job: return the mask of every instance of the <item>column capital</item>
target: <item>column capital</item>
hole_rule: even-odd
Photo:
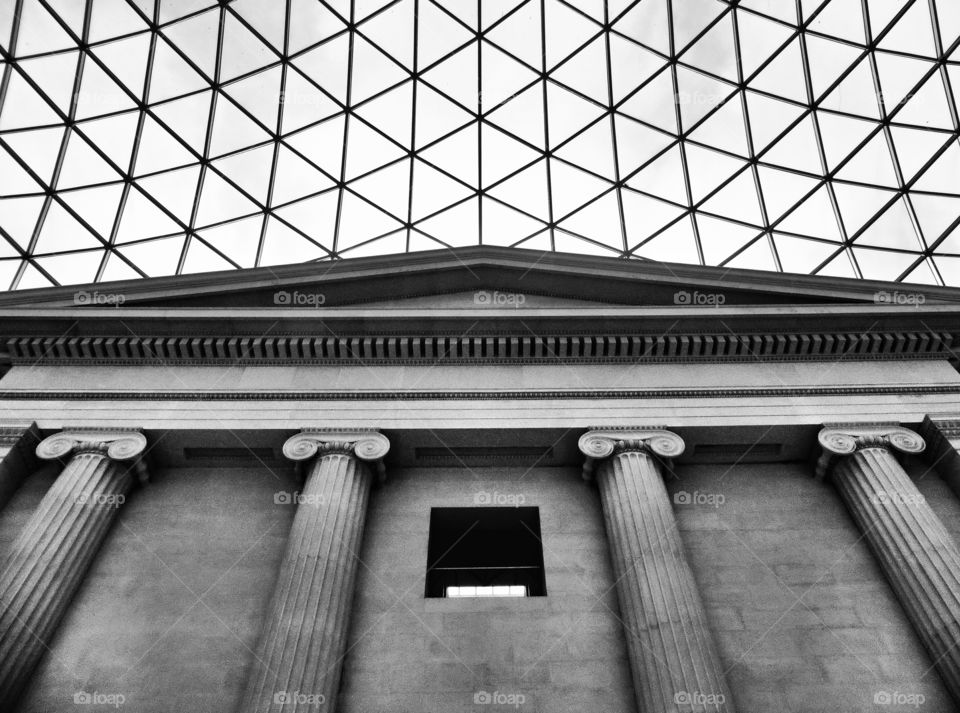
[[[384,473],[382,459],[389,451],[390,443],[386,436],[375,430],[349,430],[326,428],[303,428],[301,432],[292,436],[283,445],[283,456],[295,461],[305,461],[319,455],[339,453],[353,456],[360,460],[374,463],[382,480]]]
[[[924,439],[916,432],[894,423],[854,423],[850,424],[825,424],[818,435],[818,441],[821,447],[821,454],[816,465],[816,475],[819,479],[825,476],[837,458],[852,454],[863,448],[880,448],[914,454],[923,452],[926,446]]]
[[[680,436],[666,429],[618,428],[594,428],[583,434],[578,441],[578,448],[586,457],[582,472],[584,479],[589,480],[596,461],[604,459],[616,453],[634,451],[649,452],[666,459],[682,455],[686,445]]]
[[[142,455],[146,447],[147,441],[143,433],[138,430],[121,429],[68,428],[46,438],[39,443],[36,449],[37,457],[46,460],[56,460],[72,453],[87,451],[102,452],[113,460],[122,461],[135,459]]]

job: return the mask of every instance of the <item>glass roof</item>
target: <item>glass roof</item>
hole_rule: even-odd
[[[0,0],[0,290],[111,280],[482,244],[829,275],[960,286],[960,49],[960,4],[954,0],[739,0],[233,0]]]

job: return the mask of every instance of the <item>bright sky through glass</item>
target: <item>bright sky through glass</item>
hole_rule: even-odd
[[[234,0],[0,0],[0,289],[122,279],[481,244],[960,286],[960,49],[960,3],[955,0],[564,0]]]

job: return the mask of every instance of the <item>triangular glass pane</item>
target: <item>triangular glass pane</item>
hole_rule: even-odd
[[[609,120],[602,119],[578,136],[567,143],[555,152],[556,156],[600,175],[611,181],[617,180],[614,158],[612,128]]]
[[[913,187],[917,190],[952,193],[956,194],[960,193],[960,185],[957,178],[960,174],[960,147],[957,142],[953,142],[940,156],[933,165],[924,172]]]
[[[750,78],[758,69],[774,52],[787,43],[791,35],[791,30],[780,23],[771,21],[764,17],[750,12],[738,11],[737,16],[741,56],[744,78]]]
[[[157,202],[166,208],[185,224],[189,223],[198,186],[200,167],[196,165],[174,171],[161,173],[154,176],[138,179],[137,183],[141,190],[153,196]]]
[[[861,0],[831,0],[808,26],[810,30],[839,38],[862,45],[865,43],[863,18],[861,10]]]
[[[902,198],[894,203],[856,239],[856,246],[872,246],[876,247],[917,251],[922,250],[924,246],[920,243],[913,227],[908,210]]]
[[[376,204],[379,208],[398,220],[405,222],[407,219],[410,182],[410,161],[405,159],[366,176],[349,184],[350,189]]]
[[[151,33],[146,32],[138,35],[92,48],[92,53],[101,60],[114,76],[137,98],[142,98],[146,73],[147,58],[149,54]]]
[[[94,281],[103,253],[99,250],[76,252],[69,255],[54,256],[35,259],[36,263],[62,285],[90,283]]]
[[[763,222],[752,172],[748,170],[741,173],[701,206],[701,210],[732,218],[755,225],[762,226]]]
[[[124,171],[131,170],[130,162],[140,114],[139,110],[105,118],[91,120],[78,125],[77,129],[82,133],[95,145],[99,146],[114,164]]]
[[[679,145],[675,145],[628,180],[627,185],[632,188],[667,200],[678,204],[687,205],[687,198],[682,156]]]
[[[37,244],[34,250],[34,254],[47,254],[70,250],[77,250],[102,247],[103,243],[85,228],[57,201],[51,201],[47,214],[42,226]]]
[[[761,156],[761,160],[767,163],[816,175],[822,173],[822,166],[820,161],[816,130],[811,115],[807,115],[788,133],[781,139],[769,147]]]
[[[757,238],[757,229],[742,226],[698,213],[696,217],[697,225],[699,229],[705,264],[710,265],[719,265],[731,258],[733,254]]]
[[[764,236],[755,240],[736,255],[724,262],[725,267],[741,269],[776,271],[776,265],[768,238]]]
[[[843,166],[836,178],[864,183],[872,183],[877,185],[894,187],[898,185],[888,146],[884,134],[880,131]]]
[[[196,161],[195,157],[177,141],[175,137],[152,118],[148,116],[144,121],[136,164],[135,175],[141,175],[163,170],[184,166]]]
[[[46,52],[50,52],[75,47],[74,43],[60,25],[37,0],[23,0],[20,10],[19,27],[16,49],[16,56],[21,57]],[[2,38],[5,46],[7,42],[6,36]]]
[[[804,109],[795,105],[762,95],[752,91],[746,91],[747,109],[750,120],[750,130],[752,135],[754,152],[759,153],[763,151],[773,139],[782,133],[803,113]]]
[[[683,0],[682,7],[673,3],[673,28],[674,44],[677,50],[681,50],[694,40],[721,12],[730,10],[725,4],[715,2],[715,0]]]
[[[924,234],[926,243],[930,245],[938,239],[950,228],[960,221],[960,198],[946,197],[914,193],[910,193],[909,199],[915,210],[921,228]]]
[[[541,154],[516,141],[508,135],[484,123],[481,127],[481,140],[482,144],[481,163],[483,182],[485,187],[498,181],[524,166],[532,163],[539,158]]]
[[[867,118],[880,119],[880,112],[869,58],[864,58],[821,103],[822,108],[848,113],[856,114]]]
[[[56,124],[60,121],[53,109],[18,73],[10,70],[7,91],[3,104],[0,108],[0,130],[27,128]]]
[[[610,67],[612,76],[613,94],[614,102],[619,102],[630,92],[636,88],[664,66],[665,59],[633,42],[629,41],[614,33],[609,34],[611,56]],[[645,4],[651,0],[645,0],[638,5]]]
[[[188,143],[198,155],[203,153],[205,144],[212,92],[206,91],[188,97],[153,107],[153,111],[160,120],[167,124],[174,134]]]
[[[220,82],[228,81],[237,77],[257,70],[277,61],[278,57],[268,46],[264,44],[241,23],[232,13],[228,13],[224,24],[223,39],[220,60]]]
[[[870,220],[888,204],[895,195],[894,192],[871,187],[851,185],[839,182],[834,182],[833,187],[847,235],[854,235],[858,233],[866,222]]]
[[[858,61],[865,51],[840,42],[811,35],[807,35],[806,40],[811,81],[814,98],[821,98],[840,76]]]
[[[671,262],[689,264],[701,264],[697,246],[696,238],[692,225],[692,216],[687,216],[674,223],[662,233],[640,246],[635,248],[635,255],[664,262]]]
[[[326,189],[333,185],[332,181],[317,170],[295,153],[286,147],[281,145],[279,149],[272,198],[274,205],[283,204]]]
[[[344,250],[354,245],[403,227],[399,222],[368,202],[348,191],[344,190],[340,217],[337,250]]]
[[[4,139],[15,154],[19,156],[44,183],[50,183],[59,153],[65,129],[61,127],[51,128],[5,134]]]
[[[294,54],[337,33],[346,29],[344,23],[322,3],[317,0],[291,0],[289,28],[289,53]]]
[[[686,155],[689,168],[689,177],[692,196],[695,203],[700,201],[718,186],[740,170],[746,165],[744,161],[727,156],[711,150],[687,143],[685,147]]]
[[[400,67],[391,59],[377,48],[361,37],[356,37],[354,41],[353,54],[352,103],[360,103],[390,87],[406,80],[409,74]]]
[[[634,245],[652,235],[669,223],[675,220],[685,213],[685,209],[635,192],[626,188],[621,191],[621,195],[628,240],[629,244]]]
[[[907,102],[896,114],[894,120],[897,122],[950,130],[953,128],[947,96],[941,73],[935,71],[927,80],[922,87],[911,96]]]
[[[579,247],[579,252],[606,255],[617,255],[622,253],[625,249],[620,218],[619,206],[616,191],[611,191],[601,196],[558,224],[555,238],[557,251],[574,251],[563,246],[566,239],[562,231],[567,230],[603,244],[607,249],[587,243]]]
[[[798,40],[794,39],[786,48],[779,52],[776,57],[749,83],[751,88],[805,104],[807,100],[802,55]]]
[[[531,144],[539,149],[545,150],[545,130],[543,93],[544,89],[542,84],[538,83],[505,103],[486,116],[486,120],[490,121],[518,138]],[[419,127],[426,116],[422,110],[418,110],[418,136],[420,131]],[[464,112],[461,116],[467,116]]]
[[[518,241],[528,237],[545,227],[543,223],[516,211],[488,197],[481,198],[483,214],[482,239],[483,244],[493,245],[510,246]]]
[[[532,216],[545,221],[549,220],[549,203],[547,189],[546,160],[537,163],[490,190],[490,195]]]
[[[299,56],[292,60],[293,64],[303,75],[316,83],[336,100],[342,104],[346,102],[347,79],[349,64],[349,38],[344,34],[321,45]]]
[[[732,13],[728,13],[715,24],[698,40],[683,53],[680,58],[682,62],[695,68],[700,71],[708,72],[733,82],[737,82],[737,55],[732,22]]]
[[[276,129],[278,114],[278,106],[281,96],[280,84],[281,80],[281,67],[273,67],[236,82],[224,86],[223,90],[236,101],[238,105],[244,107],[264,127],[273,133]],[[294,71],[287,74],[296,74]],[[288,100],[284,95],[283,100]]]
[[[612,184],[594,177],[577,168],[568,165],[556,159],[550,159],[551,185],[554,218],[560,220],[567,216],[603,192],[611,190]]]
[[[669,19],[668,5],[666,0],[644,0],[633,3],[631,8],[617,19],[613,29],[629,38],[661,53],[666,54],[670,52]]]
[[[386,138],[369,127],[361,121],[353,120],[349,126],[347,149],[346,175],[348,179],[354,178],[377,168],[393,162],[404,155],[405,151],[391,142]],[[452,162],[461,157],[459,153],[445,157],[448,162]],[[476,151],[474,147],[473,156],[473,165],[476,165]]]
[[[334,178],[340,178],[343,158],[345,118],[341,114],[288,137],[285,142],[299,152],[307,159]]]
[[[217,97],[210,151],[210,156],[219,156],[268,141],[270,136],[223,94]]]
[[[131,188],[128,193],[116,238],[116,243],[125,243],[155,236],[173,234],[183,229],[135,188]]]
[[[414,221],[420,220],[468,197],[471,193],[470,189],[454,181],[432,167],[418,160],[414,160],[412,215]]]
[[[279,52],[284,50],[284,37],[286,26],[286,12],[280,11],[274,6],[261,0],[234,0],[229,4],[229,9],[247,21],[253,28],[259,34]],[[291,35],[295,30],[294,24],[302,18],[295,18],[295,22],[291,24]],[[300,6],[300,2],[295,1],[291,4],[296,7]],[[291,53],[298,50],[291,48]],[[307,28],[314,29],[309,24]],[[318,3],[314,3],[318,6],[323,7]]]
[[[606,39],[601,35],[564,63],[552,71],[551,79],[603,105],[608,105],[608,88],[605,80],[607,71]],[[528,71],[518,72],[517,63],[513,62],[513,67],[506,64],[498,68],[500,76],[507,80],[502,91],[512,84],[516,87],[519,83],[528,84],[537,77]],[[488,55],[484,53],[484,71],[485,103],[486,97]]]
[[[123,183],[72,191],[60,192],[58,196],[98,233],[103,238],[108,238],[111,234],[118,207],[123,191]]]
[[[410,70],[413,70],[413,51],[415,8],[414,0],[400,0],[387,9],[361,24],[358,29],[363,35],[384,52]]]
[[[853,247],[853,252],[865,279],[892,281],[898,279],[918,258],[919,254],[901,253],[867,248]]]
[[[705,116],[732,95],[737,90],[733,86],[726,84],[704,74],[679,66],[677,70],[678,91],[677,100],[680,107],[681,121],[684,130],[688,131],[696,125]]]
[[[419,12],[417,17],[418,27],[418,63],[420,70],[429,67],[442,58],[474,39],[474,35],[469,32],[463,25],[457,22],[449,15],[431,2],[427,1],[419,3]],[[457,14],[455,9],[453,16]]]
[[[601,27],[557,0],[544,0],[544,15],[547,40],[545,56],[548,68],[552,68],[584,44],[592,37],[600,32]]]
[[[223,221],[232,218],[244,216],[257,211],[257,207],[213,171],[205,171],[199,209],[196,222],[196,226],[200,227]]]
[[[952,134],[895,126],[891,126],[890,130],[896,150],[897,160],[901,169],[904,182],[909,182],[937,152],[946,142],[952,139]]]
[[[157,103],[166,99],[190,93],[207,87],[207,83],[202,76],[191,68],[164,40],[158,39],[154,51],[153,70],[151,76],[149,99],[151,103]]]
[[[65,157],[57,183],[57,188],[62,189],[115,181],[121,178],[93,149],[78,133],[74,132],[69,138]]]
[[[28,249],[40,212],[46,199],[42,196],[32,196],[34,197],[10,198],[0,198],[0,227],[24,250]],[[6,241],[2,241],[2,249],[4,254],[13,249]]]
[[[809,197],[796,209],[784,218],[777,226],[781,231],[788,232],[831,240],[838,241],[842,239],[826,186],[822,186]]]
[[[19,62],[19,67],[27,73],[47,96],[64,114],[68,114],[73,96],[73,87],[79,52],[74,51],[26,60]]]
[[[332,244],[339,200],[339,190],[332,190],[325,193],[307,198],[274,210],[275,214],[318,242],[326,244]],[[271,222],[277,222],[274,218]]]
[[[768,219],[773,223],[808,194],[817,186],[818,180],[795,173],[760,165],[757,169],[763,193],[764,204],[766,208]]]
[[[125,245],[117,251],[128,259],[149,276],[154,277],[175,274],[185,237],[181,235],[159,240],[154,240],[138,243]]]
[[[735,95],[727,101],[689,135],[690,139],[714,148],[738,154],[747,158],[749,154],[746,135],[746,127],[742,108],[741,97]]]
[[[426,150],[419,153],[420,157],[458,178],[469,185],[476,187],[478,179],[478,133],[477,124],[473,124]]]
[[[774,239],[777,251],[785,272],[805,274],[810,273],[825,261],[837,252],[837,243],[826,243],[782,234],[774,232]]]
[[[881,49],[931,57],[936,57],[933,34],[933,25],[926,2],[914,2],[879,43]]]
[[[678,132],[675,106],[676,98],[673,87],[672,69],[666,68],[640,90],[618,107],[621,112],[658,128],[674,133]]]
[[[165,26],[161,32],[175,45],[181,49],[190,59],[208,78],[213,79],[216,62],[217,42],[220,20],[220,10],[215,8],[208,11],[173,24]]]
[[[189,242],[188,250],[181,273],[187,274],[228,270],[236,267],[219,255],[198,239],[195,238]]]
[[[479,240],[478,221],[479,209],[478,198],[472,198],[423,221],[419,221],[416,225],[416,229],[452,247],[478,244]],[[433,246],[433,250],[441,246]]]
[[[274,149],[273,145],[267,145],[258,148],[247,150],[213,162],[213,166],[223,173],[259,203],[265,206],[270,182],[270,169],[272,165]]]
[[[285,87],[282,98],[283,107],[282,134],[288,134],[307,125],[336,114],[339,110],[338,105],[291,67],[287,71]]]
[[[486,33],[485,39],[497,45],[531,67],[540,70],[543,62],[543,56],[541,43],[540,4],[533,2],[523,2],[519,9]],[[510,0],[509,4],[514,5],[519,4],[514,0]]]
[[[478,75],[477,64],[478,53],[476,44],[471,44],[466,47],[422,75],[422,79],[434,88],[454,101],[459,103],[463,108],[472,112],[477,112],[479,108],[480,92],[477,82]]]
[[[253,268],[255,264],[263,219],[260,215],[205,230],[199,233],[204,240],[242,268]],[[187,266],[189,267],[194,247],[193,243],[187,255]],[[185,273],[190,270],[185,267]]]
[[[413,108],[413,82],[406,83],[370,101],[354,110],[357,114],[386,133],[395,141],[405,147],[410,147],[411,143]]]

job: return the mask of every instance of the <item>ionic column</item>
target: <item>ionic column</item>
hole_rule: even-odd
[[[0,425],[0,509],[2,509],[24,479],[36,466],[35,448],[40,439],[36,425],[25,423],[21,424],[4,423]]]
[[[960,704],[960,550],[895,457],[895,452],[921,453],[925,446],[923,439],[911,430],[894,425],[854,425],[849,427],[828,425],[818,435],[823,451],[817,467],[818,477],[829,473],[840,495],[866,539],[888,580],[951,694]]]
[[[956,495],[960,496],[960,415],[949,416],[926,417],[923,422],[920,433],[927,444],[925,455],[943,479]]]
[[[587,478],[595,469],[613,564],[638,709],[640,713],[660,713],[685,711],[734,711],[733,703],[707,623],[701,599],[683,548],[657,457],[668,458],[680,455],[684,449],[682,438],[666,430],[612,430],[587,432],[579,441],[580,450],[588,457],[583,473]]]
[[[381,458],[389,451],[389,440],[377,432],[356,432],[309,430],[292,437],[284,445],[284,454],[295,461],[311,461],[303,490],[297,497],[297,509],[240,711],[244,713],[321,711],[334,713],[347,634],[369,493],[374,475],[371,466],[376,464],[382,475]]]
[[[0,571],[0,710],[10,710],[48,646],[59,623],[137,477],[145,478],[147,472],[140,458],[147,440],[141,432],[75,429],[61,432],[45,439],[37,446],[36,453],[42,459],[68,459],[62,472],[46,494],[14,544]]]

